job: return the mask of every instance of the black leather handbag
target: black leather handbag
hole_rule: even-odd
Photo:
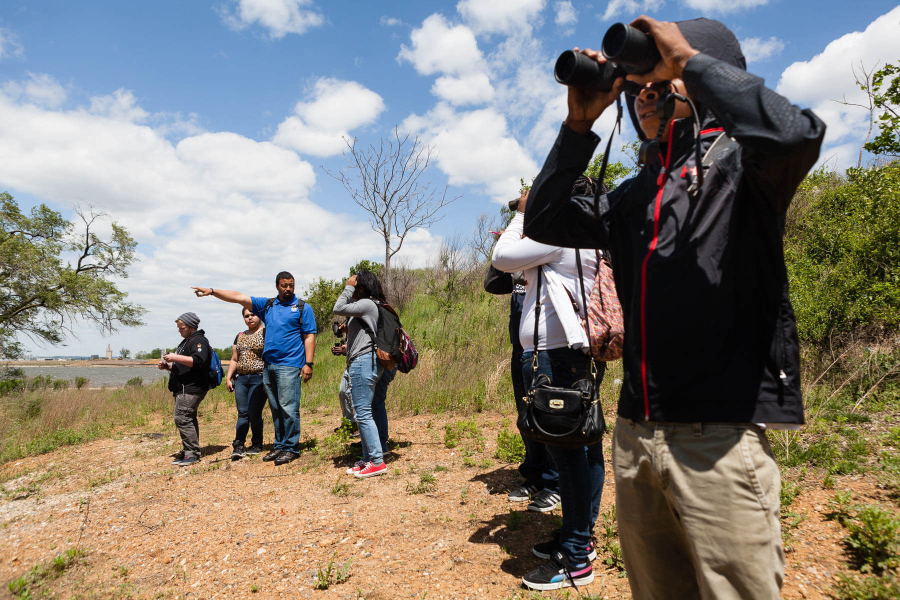
[[[538,342],[538,326],[541,307],[540,294],[543,269],[539,266],[537,280],[534,339],[533,376],[532,385],[525,398],[525,408],[516,421],[522,436],[551,445],[565,447],[582,447],[600,442],[605,429],[605,422],[597,390],[597,370],[594,360],[590,358],[591,372],[590,377],[576,381],[568,388],[552,386],[549,377],[537,374],[538,364],[537,352]],[[583,306],[587,306],[583,280],[580,252],[576,251]],[[588,339],[590,341],[590,323],[586,318]]]

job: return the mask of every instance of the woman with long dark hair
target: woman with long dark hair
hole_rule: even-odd
[[[348,317],[347,328],[347,368],[351,382],[351,393],[360,433],[363,454],[362,459],[349,469],[348,473],[360,478],[380,475],[386,472],[383,456],[387,449],[387,415],[385,405],[387,387],[394,373],[385,369],[376,358],[375,335],[377,331],[379,316],[378,303],[385,303],[385,296],[381,283],[374,274],[362,269],[357,275],[351,275],[333,310],[334,314]]]
[[[258,316],[247,308],[242,308],[242,314],[247,330],[237,334],[233,342],[232,357],[226,379],[227,390],[234,392],[238,416],[236,427],[236,436],[233,442],[232,460],[238,460],[247,455],[260,454],[263,441],[263,423],[262,412],[267,400],[262,374],[264,366],[262,356],[264,349],[264,329]],[[251,433],[251,446],[245,449],[245,443],[248,429]]]

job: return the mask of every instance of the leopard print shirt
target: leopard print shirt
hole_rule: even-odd
[[[249,335],[244,332],[239,333],[236,337],[234,343],[237,349],[237,370],[238,374],[255,374],[262,373],[264,366],[264,362],[262,356],[264,349],[264,342],[265,330],[261,326],[254,334]]]

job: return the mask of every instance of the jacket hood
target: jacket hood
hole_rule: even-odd
[[[724,24],[716,20],[701,18],[676,22],[678,28],[693,48],[702,53],[735,66],[746,71],[746,61],[737,38]],[[626,93],[624,101],[638,137],[642,140],[646,140],[634,109],[634,102],[635,96]],[[697,105],[700,120],[703,125],[712,117],[701,106]]]

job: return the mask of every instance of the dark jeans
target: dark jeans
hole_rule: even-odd
[[[275,438],[274,449],[300,454],[299,438],[301,429],[299,411],[301,395],[301,368],[284,365],[274,365],[266,364],[263,373],[263,380],[273,419]]]
[[[559,486],[559,477],[552,459],[545,444],[523,437],[525,449],[525,458],[517,469],[528,485],[532,485],[539,489],[546,489],[558,494]],[[526,394],[526,389],[523,377],[522,352],[513,351],[511,362],[511,376],[517,411],[518,415],[524,411],[526,405],[523,398]]]
[[[559,487],[563,516],[560,539],[562,550],[575,564],[587,563],[588,547],[591,541],[591,534],[598,515],[605,473],[602,443],[592,445],[578,448],[565,448],[547,445],[547,449],[559,472]],[[582,352],[565,347],[538,352],[538,375],[545,374],[550,378],[552,386],[567,387],[578,380],[590,376],[591,358]],[[532,363],[533,352],[529,351],[522,355],[523,378],[526,388],[531,387],[533,374]],[[605,363],[597,363],[597,386],[601,383],[605,368]]]
[[[197,413],[200,402],[204,399],[206,392],[198,394],[175,394],[174,421],[182,440],[182,444],[185,458],[201,458],[201,449],[199,443],[199,427],[197,417]]]
[[[377,428],[381,447],[383,454],[388,452],[388,419],[386,409],[386,402],[387,390],[390,384],[394,379],[397,369],[385,370],[376,384],[372,404],[372,415]]]
[[[260,447],[263,442],[263,431],[264,427],[262,413],[267,398],[263,383],[262,373],[255,374],[239,374],[234,381],[234,391],[238,417],[236,428],[236,436],[232,447],[241,448],[245,445],[248,430],[252,431],[251,446]]]

